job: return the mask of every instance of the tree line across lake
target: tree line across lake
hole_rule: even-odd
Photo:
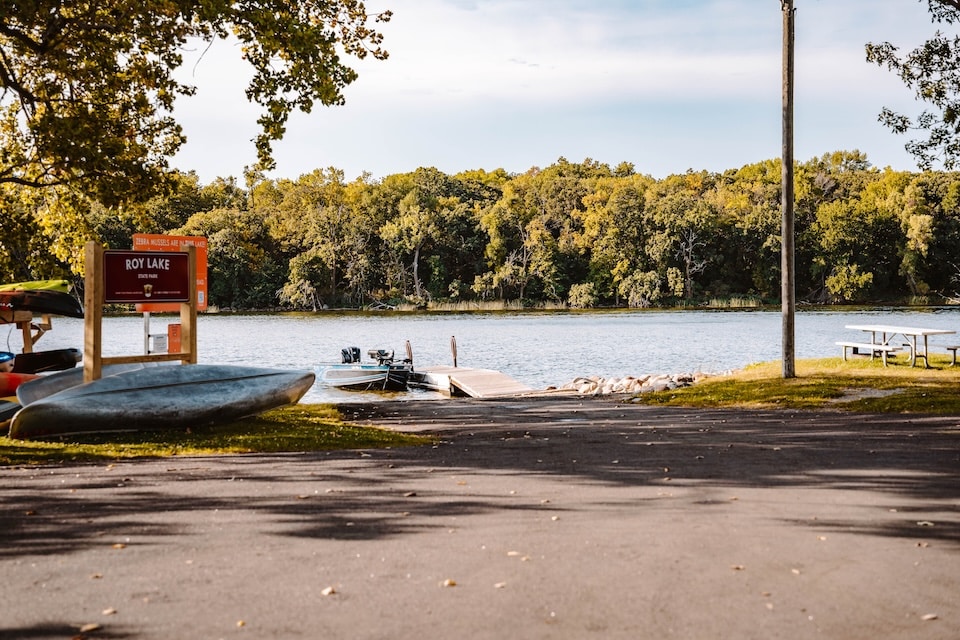
[[[63,198],[19,202],[0,223],[0,274],[4,282],[66,276],[81,282],[83,243],[92,237],[115,249],[129,249],[134,232],[205,236],[208,241],[208,293],[211,306],[238,309],[311,309],[381,305],[530,305],[635,307],[777,302],[780,290],[781,161],[769,160],[719,173],[692,171],[659,179],[637,173],[629,162],[612,167],[589,159],[577,164],[561,158],[552,165],[518,174],[478,170],[449,175],[430,167],[375,180],[366,174],[348,183],[339,169],[318,170],[295,179],[270,179],[250,171],[242,188],[231,177],[202,186],[195,174],[176,174],[174,191],[135,210],[119,210]],[[813,303],[940,303],[957,299],[960,288],[960,173],[879,170],[859,152],[841,151],[798,164],[795,171],[796,288],[798,300]]]

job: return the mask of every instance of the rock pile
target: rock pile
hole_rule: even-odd
[[[656,391],[663,391],[690,386],[709,376],[703,373],[683,373],[681,374],[666,374],[631,376],[627,376],[619,378],[605,378],[597,376],[585,377],[578,377],[558,389],[564,391],[573,391],[581,395],[635,394]]]

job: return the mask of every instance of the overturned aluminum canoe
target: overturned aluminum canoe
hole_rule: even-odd
[[[9,437],[25,439],[75,434],[183,428],[231,421],[284,405],[296,403],[312,386],[315,376],[314,372],[219,365],[181,365],[152,367],[116,374],[63,390],[24,406],[12,419]]]

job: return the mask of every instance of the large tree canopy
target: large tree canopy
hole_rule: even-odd
[[[867,60],[887,68],[898,75],[907,87],[913,91],[917,100],[929,106],[914,118],[884,107],[879,117],[880,122],[898,134],[904,134],[910,131],[926,132],[927,138],[907,141],[905,147],[916,159],[921,169],[929,170],[939,163],[949,171],[960,166],[960,37],[947,35],[938,30],[932,38],[905,55],[901,56],[898,47],[888,42],[866,44]],[[933,21],[939,24],[954,25],[960,23],[960,0],[919,0],[926,2]]]
[[[255,70],[245,95],[263,107],[256,145],[261,168],[273,167],[271,143],[282,138],[288,117],[295,108],[308,113],[316,102],[336,106],[345,102],[341,91],[358,76],[344,61],[345,56],[386,58],[381,35],[369,24],[390,20],[390,11],[370,15],[360,0],[0,0],[0,183],[39,188],[67,186],[108,206],[149,198],[163,182],[170,158],[186,140],[173,115],[175,98],[194,94],[195,88],[175,80],[174,71],[181,65],[183,46],[195,39],[208,42],[232,36],[240,42],[243,55]]]

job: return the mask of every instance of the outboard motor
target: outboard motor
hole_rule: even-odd
[[[367,352],[369,357],[377,361],[379,365],[390,364],[394,361],[394,352],[382,349],[372,349]]]
[[[351,363],[355,363],[360,361],[360,351],[359,347],[349,347],[341,349],[342,359],[342,363],[348,364]]]

